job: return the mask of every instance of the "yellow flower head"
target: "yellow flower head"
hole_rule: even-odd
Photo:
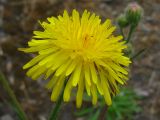
[[[77,91],[76,100],[77,107],[80,107],[82,103],[82,99],[84,90],[86,90],[87,94],[92,97],[92,103],[95,104],[97,103],[97,95],[98,93],[103,96],[107,105],[111,105],[111,95],[115,95],[118,91],[118,84],[124,84],[128,78],[127,77],[128,72],[127,68],[130,62],[128,57],[124,56],[123,51],[127,46],[121,40],[123,36],[115,36],[111,34],[115,30],[115,26],[112,26],[111,22],[108,18],[104,23],[101,23],[101,19],[93,13],[93,14],[85,10],[81,17],[75,9],[70,17],[65,10],[62,16],[47,18],[48,21],[41,24],[45,31],[34,31],[34,35],[32,40],[28,42],[29,48],[21,48],[19,49],[27,53],[37,53],[37,56],[34,58],[23,67],[25,69],[29,68],[27,75],[33,79],[36,79],[43,75],[45,79],[50,78],[49,82],[46,84],[47,88],[52,90],[51,100],[56,101],[62,91],[65,80],[68,80],[64,90],[63,98],[65,102],[69,101],[70,99],[71,90],[75,87],[77,87]]]

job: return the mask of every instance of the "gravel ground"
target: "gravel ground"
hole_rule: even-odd
[[[25,76],[25,72],[22,69],[23,64],[27,62],[32,56],[27,55],[17,51],[18,47],[26,46],[27,41],[31,39],[32,31],[40,28],[36,20],[45,20],[46,17],[50,16],[54,16],[58,15],[62,13],[64,9],[71,11],[74,7],[81,12],[85,9],[87,9],[96,13],[101,16],[103,20],[107,18],[112,18],[114,23],[119,14],[123,12],[125,7],[133,0],[92,0],[92,3],[88,0],[0,0],[0,70],[3,71],[14,91],[18,99],[21,103],[24,109],[29,117],[29,120],[46,120],[47,115],[51,108],[52,104],[50,101],[50,92],[47,92],[43,87],[44,82],[41,79],[37,82],[33,81]],[[142,112],[134,116],[134,120],[160,120],[160,38],[160,34],[159,30],[160,26],[160,0],[137,0],[139,4],[143,7],[144,11],[144,16],[137,29],[132,40],[134,47],[135,52],[145,48],[146,50],[142,55],[135,60],[131,68],[131,76],[129,84],[135,90],[137,94],[142,96],[144,98],[139,101],[140,105],[143,108]],[[8,97],[3,89],[0,92],[0,120],[17,120],[15,113],[4,103]],[[60,114],[60,120],[75,120],[73,113],[75,107],[74,102],[69,104],[65,104]]]

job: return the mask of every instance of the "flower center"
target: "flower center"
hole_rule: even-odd
[[[83,44],[82,42],[83,45],[83,48],[87,48],[89,43],[90,36],[88,34],[86,35],[85,36],[83,40]]]
[[[91,36],[87,34],[86,34],[83,39],[82,42],[82,49],[88,49],[92,44],[93,40],[93,36]]]

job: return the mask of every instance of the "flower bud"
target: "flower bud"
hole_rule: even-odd
[[[129,24],[124,14],[121,14],[117,19],[118,25],[122,28],[127,27]]]
[[[143,12],[143,10],[140,5],[139,5],[135,2],[131,3],[130,3],[126,9],[125,13],[127,21],[131,24],[133,25],[137,25],[139,22],[142,16]]]

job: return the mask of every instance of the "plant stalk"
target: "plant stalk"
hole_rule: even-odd
[[[135,25],[131,25],[130,28],[130,30],[126,41],[126,45],[130,40],[132,35],[136,27]]]
[[[141,50],[131,57],[131,60],[133,60],[144,52],[146,49],[143,49]]]
[[[11,100],[10,102],[13,108],[16,112],[20,120],[28,120],[25,113],[24,112],[20,104],[17,99],[10,86],[9,85],[9,84],[6,79],[4,75],[3,75],[1,71],[0,72],[0,82],[3,87],[8,94]]]
[[[107,117],[106,113],[107,114],[108,107],[104,106],[106,107],[103,107],[99,116],[99,119],[97,120],[106,120],[106,115]]]
[[[120,30],[122,37],[123,35],[123,40],[125,40],[125,37],[123,32],[123,28],[121,27],[120,26]]]
[[[63,97],[64,91],[67,81],[66,79],[64,85],[64,86],[62,91],[58,99],[58,101],[57,101],[55,106],[53,110],[52,110],[48,120],[57,120],[58,112],[59,112],[63,101]]]

